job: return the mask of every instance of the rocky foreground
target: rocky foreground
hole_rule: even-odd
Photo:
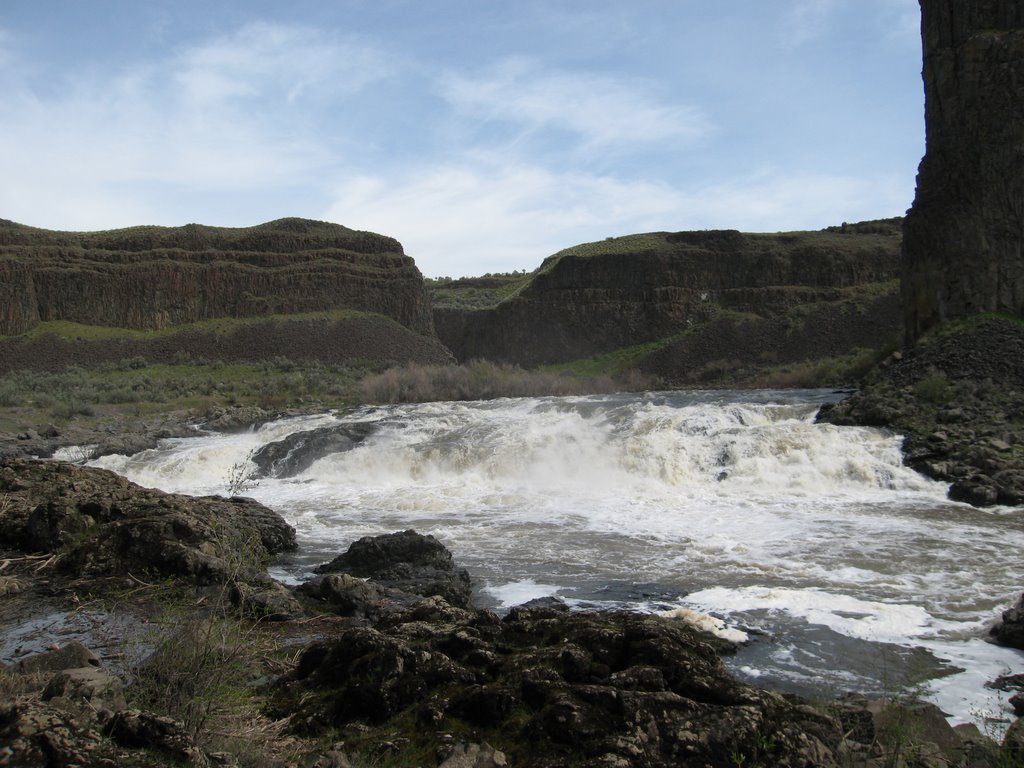
[[[680,617],[573,612],[554,599],[521,606],[503,617],[472,607],[470,579],[438,540],[411,531],[359,540],[302,585],[290,588],[269,578],[264,567],[271,557],[294,546],[294,532],[277,514],[249,498],[194,498],[143,489],[109,472],[60,463],[18,459],[0,463],[0,650],[0,766],[350,766],[373,765],[469,767],[502,766],[996,766],[1024,760],[1024,731],[1015,723],[1001,748],[971,727],[951,728],[933,705],[848,697],[814,702],[758,689],[731,678],[720,657],[735,647]],[[1021,609],[1008,612],[1004,640],[1023,637]],[[62,640],[43,647],[32,627],[54,629]]]

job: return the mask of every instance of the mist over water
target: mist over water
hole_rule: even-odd
[[[278,421],[248,433],[169,440],[158,449],[129,457],[110,456],[95,462],[144,485],[193,494],[226,493],[231,478],[254,470],[253,452],[299,432],[369,423],[368,435],[349,450],[323,454],[294,476],[264,477],[243,492],[280,512],[298,531],[300,552],[275,571],[279,577],[299,579],[361,536],[412,528],[439,537],[473,576],[479,604],[501,610],[540,595],[557,595],[574,605],[657,611],[683,607],[706,611],[751,634],[752,642],[730,661],[738,673],[764,685],[827,696],[846,690],[892,692],[906,684],[916,685],[960,721],[1006,710],[1005,702],[982,684],[1002,673],[1022,671],[1020,653],[983,642],[987,628],[1016,597],[1024,525],[1019,511],[976,509],[946,500],[946,488],[901,466],[900,437],[877,430],[813,424],[817,408],[837,395],[822,391],[664,393],[390,406]]]

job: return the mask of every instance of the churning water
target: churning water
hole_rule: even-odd
[[[836,395],[820,391],[658,393],[391,406],[277,421],[249,433],[177,439],[134,457],[110,456],[95,462],[144,485],[193,494],[223,493],[244,474],[265,474],[243,491],[281,513],[298,531],[300,552],[276,570],[278,577],[298,579],[361,536],[410,528],[439,537],[473,576],[479,604],[500,610],[538,596],[556,595],[576,606],[661,611],[684,607],[710,613],[748,634],[751,642],[729,661],[738,674],[766,686],[830,696],[848,690],[889,693],[911,685],[961,721],[1002,716],[1007,704],[983,683],[1002,674],[1023,671],[1021,653],[985,643],[986,630],[1021,590],[1019,554],[1024,544],[1024,517],[1018,509],[979,510],[946,500],[945,487],[901,466],[899,437],[878,430],[814,424],[816,409]],[[269,445],[279,461],[260,470],[255,465]]]

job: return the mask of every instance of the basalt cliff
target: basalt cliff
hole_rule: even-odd
[[[553,255],[504,299],[488,309],[455,306],[435,287],[434,323],[440,338],[459,360],[482,358],[528,366],[557,363],[600,355],[622,348],[652,343],[653,356],[640,365],[670,382],[683,384],[693,372],[723,358],[775,362],[841,354],[857,346],[870,347],[899,334],[898,294],[900,219],[837,226],[818,232],[748,234],[732,231],[663,232],[614,238],[570,248]]]
[[[1024,313],[1024,75],[1024,6],[1017,0],[986,0],[980,3],[956,0],[921,0],[925,96],[926,153],[919,167],[916,196],[904,226],[903,298],[909,342],[940,322],[983,312]]]
[[[191,225],[173,228],[143,226],[105,232],[82,233],[45,231],[0,220],[0,269],[3,315],[0,319],[0,335],[20,334],[44,320],[64,320],[93,325],[152,330],[219,317],[242,317],[300,313],[344,307],[383,314],[420,333],[431,332],[430,312],[422,291],[422,275],[395,239],[334,224],[291,218],[248,228],[233,229]]]
[[[975,504],[1022,505],[1024,496],[1024,371],[1019,364],[1024,348],[1024,135],[1024,5],[1015,0],[962,3],[955,0],[921,0],[927,152],[920,164],[916,196],[904,224],[902,288],[908,349],[884,366],[859,392],[821,417],[836,424],[864,424],[888,427],[906,436],[904,446],[908,464],[951,485],[952,497]]]
[[[254,360],[284,354],[327,360],[343,357],[373,357],[382,353],[397,361],[443,362],[449,358],[434,337],[430,309],[419,270],[395,239],[324,222],[287,218],[248,228],[220,228],[193,224],[175,228],[148,226],[89,233],[47,231],[0,220],[0,336],[18,336],[52,321],[144,331],[187,330],[187,339],[171,333],[144,339],[58,344],[58,340],[6,343],[0,357],[1,368],[35,367],[49,360],[84,364],[140,354],[157,361],[181,352],[227,360],[246,354]],[[288,320],[233,334],[209,334],[190,325],[217,318],[269,318],[286,315]],[[326,323],[302,315],[348,311],[349,316]],[[353,338],[366,338],[369,324],[376,340],[368,345],[353,344]],[[382,322],[368,322],[367,313]]]

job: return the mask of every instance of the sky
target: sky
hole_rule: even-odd
[[[90,231],[146,224],[244,227],[287,216],[324,220],[396,237],[428,278],[535,269],[546,256],[573,245],[631,233],[726,228],[752,232],[800,230],[903,214],[913,201],[916,167],[925,149],[918,0],[290,0],[0,0],[0,217],[47,229]]]

